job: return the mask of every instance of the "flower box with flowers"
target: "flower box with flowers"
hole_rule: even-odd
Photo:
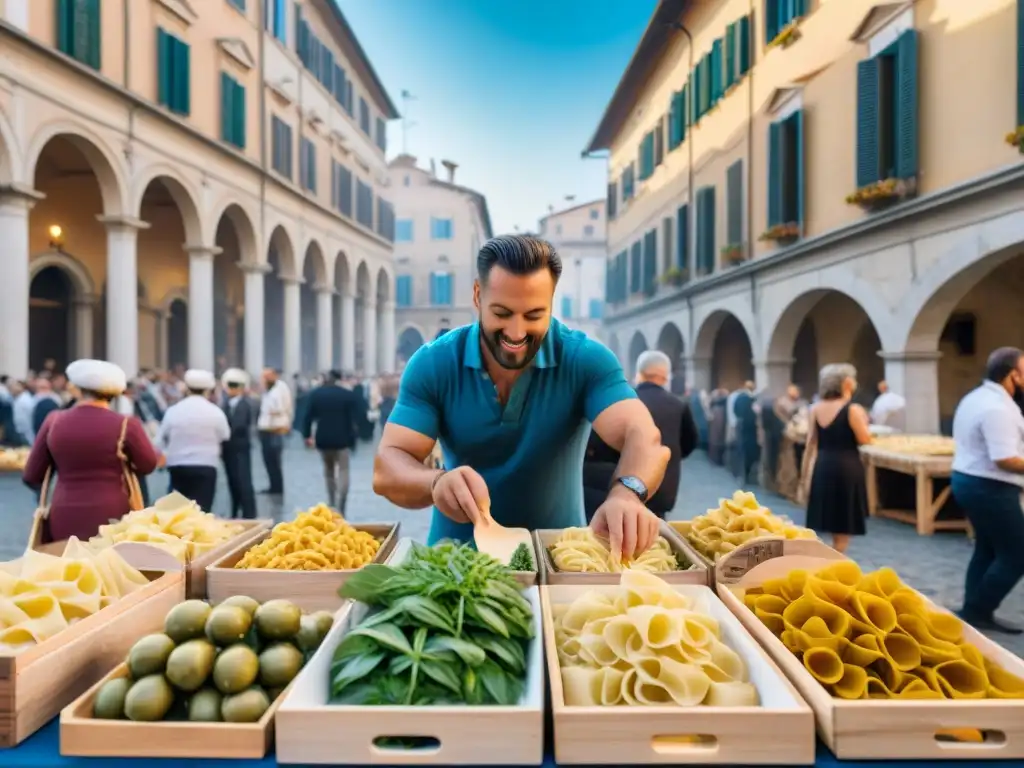
[[[730,244],[725,246],[721,250],[721,254],[723,263],[729,265],[736,265],[744,261],[743,245],[739,244]]]
[[[1024,155],[1024,126],[1019,126],[1013,131],[1009,133],[1005,136],[1005,142],[1009,145],[1017,148],[1020,153]]]
[[[686,283],[688,279],[688,270],[684,268],[673,267],[663,273],[659,279],[662,284],[666,285],[670,285],[678,287]]]
[[[867,185],[858,189],[846,197],[846,203],[853,205],[858,205],[867,210],[874,210],[914,196],[917,190],[916,179],[911,178],[907,179],[888,178]]]
[[[773,241],[780,245],[786,245],[796,241],[801,235],[801,230],[800,225],[794,222],[788,222],[773,225],[759,236],[759,241]]]
[[[784,48],[788,47],[800,39],[802,35],[798,27],[798,20],[794,20],[785,26],[768,44],[768,48],[779,47]]]

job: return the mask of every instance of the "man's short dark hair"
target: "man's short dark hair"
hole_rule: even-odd
[[[477,256],[478,279],[485,284],[492,268],[498,266],[516,275],[528,275],[545,268],[549,270],[556,284],[562,272],[562,261],[553,245],[542,239],[526,235],[502,235],[491,239],[484,243]]]
[[[1021,349],[1013,347],[1003,347],[997,349],[990,354],[987,360],[985,374],[987,380],[1001,384],[1019,364],[1021,358],[1024,354]]]

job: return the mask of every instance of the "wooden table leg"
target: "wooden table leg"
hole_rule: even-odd
[[[934,486],[933,480],[929,474],[922,469],[918,469],[915,476],[916,496],[916,526],[918,534],[928,536],[933,535],[935,529],[934,522],[933,502]]]
[[[877,515],[879,503],[877,469],[870,457],[867,457],[865,461],[865,473],[868,508],[869,516],[873,517]]]

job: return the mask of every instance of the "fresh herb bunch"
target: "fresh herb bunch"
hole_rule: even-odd
[[[509,562],[508,568],[513,571],[531,571],[535,570],[532,554],[529,547],[525,543],[521,543],[513,552]]]
[[[346,635],[335,651],[331,671],[332,703],[364,705],[516,704],[522,693],[526,668],[526,643],[533,635],[533,610],[509,570],[496,560],[467,546],[446,542],[431,548],[416,543],[403,566],[368,565],[352,576],[339,591],[339,595],[380,608]]]

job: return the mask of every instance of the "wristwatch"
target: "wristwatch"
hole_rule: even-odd
[[[648,489],[644,482],[639,477],[633,476],[619,476],[615,481],[623,486],[627,489],[635,494],[642,503],[646,503],[649,494]]]

